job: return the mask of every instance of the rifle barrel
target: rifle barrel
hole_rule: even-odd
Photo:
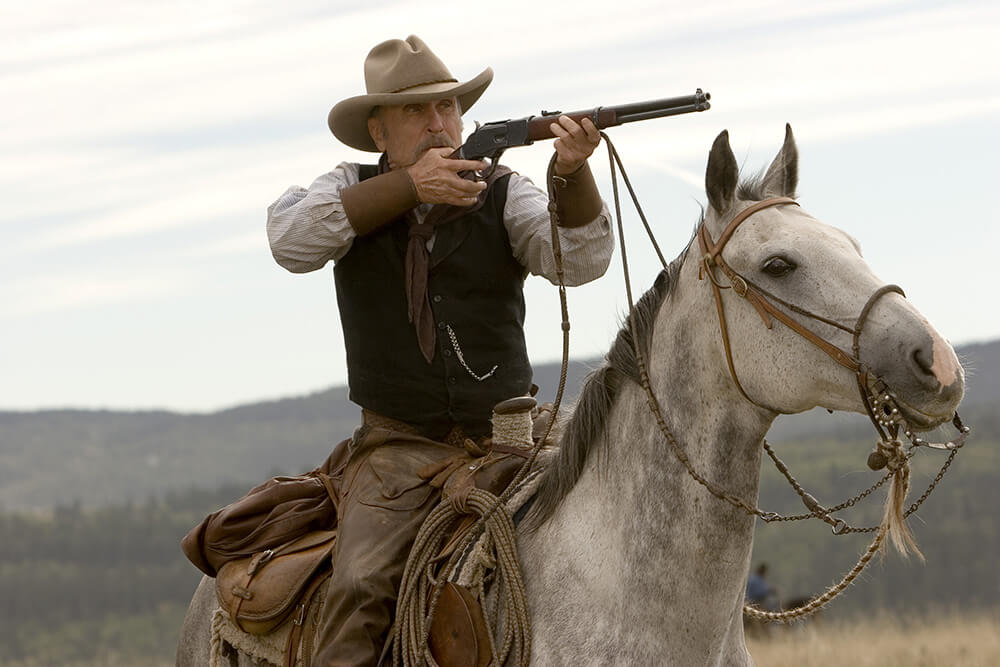
[[[706,102],[699,103],[647,111],[638,113],[622,114],[617,114],[617,123],[621,124],[657,118],[707,110],[710,108],[710,104]]]
[[[695,94],[615,106],[603,108],[613,110],[619,117],[681,107],[697,107],[704,104],[704,109],[709,108],[708,102],[711,97],[710,93],[704,93],[699,87]],[[689,108],[686,112],[704,110],[701,108]],[[648,116],[648,118],[654,118],[659,116]],[[643,120],[638,117],[634,120]]]

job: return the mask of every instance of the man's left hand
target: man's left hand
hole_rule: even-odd
[[[573,173],[582,166],[598,146],[601,137],[597,128],[589,118],[583,118],[580,124],[567,116],[559,116],[558,122],[550,125],[551,131],[558,137],[553,144],[557,154],[555,173],[562,175]]]

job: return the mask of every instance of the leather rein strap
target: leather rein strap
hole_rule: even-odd
[[[730,221],[717,242],[713,242],[703,221],[696,232],[702,254],[699,269],[699,279],[709,278],[715,299],[723,344],[730,373],[741,394],[749,401],[761,407],[767,407],[749,397],[741,383],[735,370],[721,290],[731,289],[755,308],[768,329],[772,328],[774,318],[817,347],[838,363],[856,375],[860,392],[869,416],[880,435],[884,435],[872,408],[868,386],[869,372],[860,359],[859,340],[863,324],[875,302],[882,296],[891,292],[903,294],[902,289],[895,285],[887,285],[877,290],[865,304],[854,328],[850,328],[779,299],[748,280],[729,266],[722,257],[722,251],[738,227],[752,215],[767,208],[784,205],[799,205],[791,197],[775,197],[754,203],[741,211]],[[776,306],[774,300],[797,313],[851,333],[853,337],[853,354],[849,353],[816,334]],[[728,285],[720,282],[713,271],[719,269],[729,281]]]

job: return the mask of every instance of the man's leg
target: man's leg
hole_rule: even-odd
[[[388,443],[371,452],[360,465],[343,496],[336,549],[333,559],[333,570],[318,638],[314,664],[320,667],[354,667],[376,665],[393,623],[396,597],[406,560],[418,530],[440,494],[417,475],[416,470],[450,452],[445,446],[422,449],[411,444]]]

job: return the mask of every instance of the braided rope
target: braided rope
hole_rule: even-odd
[[[216,609],[213,614],[211,621],[210,648],[210,662],[209,667],[219,667],[222,654],[222,645],[221,630],[226,618],[225,613],[220,609]]]
[[[893,480],[887,495],[884,517],[875,538],[853,567],[840,582],[826,590],[823,594],[794,609],[782,612],[768,612],[748,604],[743,609],[745,615],[761,620],[784,622],[806,617],[819,610],[845,590],[867,566],[875,554],[884,549],[886,535],[900,554],[906,556],[911,550],[922,559],[922,555],[916,545],[906,523],[903,510],[909,486],[910,473],[909,458],[898,440],[878,443],[878,451],[886,456]]]
[[[744,605],[743,610],[744,614],[757,619],[770,621],[785,622],[805,617],[819,610],[845,590],[861,573],[881,547],[888,528],[883,525],[872,542],[853,567],[844,577],[841,581],[828,589],[824,593],[798,608],[783,612],[768,612],[751,605]]]

